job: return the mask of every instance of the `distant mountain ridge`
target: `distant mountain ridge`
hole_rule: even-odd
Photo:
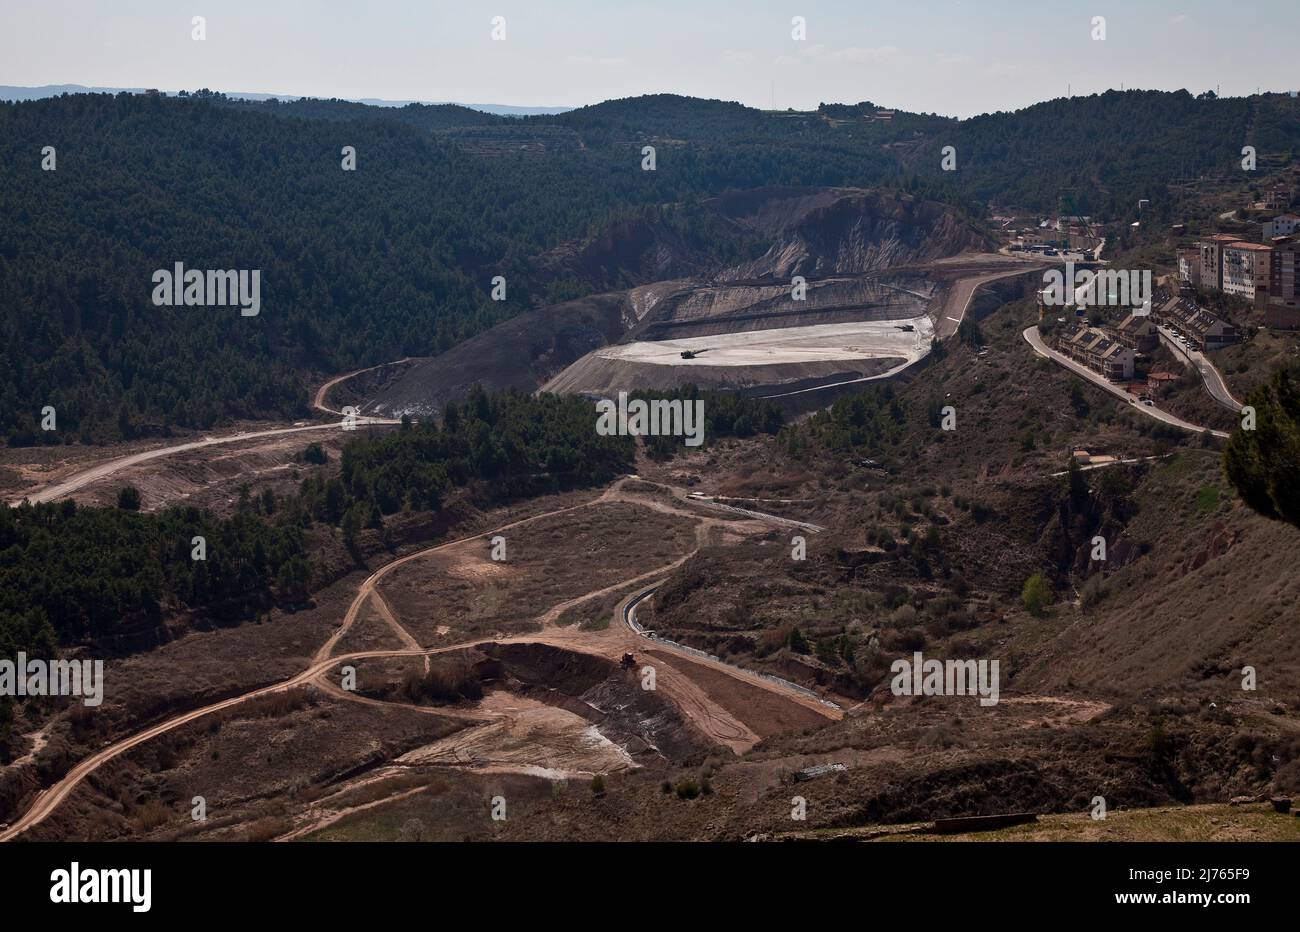
[[[528,107],[496,104],[462,103],[454,101],[390,100],[379,98],[341,98],[348,102],[369,106],[398,108],[413,104],[438,106],[451,105],[500,116],[520,116],[553,115],[568,112],[572,107]],[[129,88],[115,87],[85,86],[77,84],[35,86],[16,86],[0,85],[0,100],[16,101],[41,99],[67,93],[125,93],[142,94],[151,89],[140,87]],[[226,96],[235,99],[256,101],[277,100],[287,102],[318,98],[309,95],[277,94],[253,92],[226,92]],[[168,96],[177,96],[180,91],[161,91]]]

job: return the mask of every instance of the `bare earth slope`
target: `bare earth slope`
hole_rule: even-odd
[[[448,401],[462,399],[476,382],[488,390],[517,389],[530,392],[555,373],[590,350],[618,340],[624,329],[623,316],[628,303],[625,292],[596,295],[547,307],[514,318],[434,358],[417,363],[363,406],[363,413],[383,413],[397,418],[406,413],[418,418],[439,412]]]
[[[937,297],[920,264],[989,247],[984,237],[946,206],[902,195],[854,189],[766,188],[718,197],[702,205],[729,234],[767,239],[771,243],[764,255],[709,275],[698,274],[708,263],[688,259],[689,244],[629,225],[543,257],[555,267],[604,283],[632,281],[635,287],[540,309],[500,325],[438,357],[416,365],[377,394],[363,411],[391,416],[429,414],[465,394],[476,381],[485,387],[594,393],[633,387],[664,388],[687,382],[729,388],[836,377],[869,378],[910,364],[924,354],[930,330],[918,321]],[[630,338],[655,341],[756,331],[733,345],[741,348],[720,372],[708,360],[687,372],[643,363],[662,354],[656,344],[602,354],[607,347]],[[843,334],[826,331],[798,336],[802,350],[782,347],[776,334],[799,326],[849,324]],[[792,301],[789,279],[796,274],[810,279],[807,299]],[[666,343],[663,348],[680,359],[682,350],[713,349],[715,341],[703,345]],[[641,275],[685,273],[695,278],[635,281]],[[910,326],[861,329],[862,322],[891,320]],[[903,265],[910,268],[895,281],[876,279]],[[576,370],[554,377],[577,360]],[[613,242],[621,229],[628,242]]]

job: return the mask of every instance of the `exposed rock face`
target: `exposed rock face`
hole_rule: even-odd
[[[559,278],[575,278],[590,285],[593,291],[613,290],[677,278],[709,276],[722,265],[711,257],[718,237],[742,236],[746,232],[737,225],[725,221],[712,231],[679,231],[663,221],[647,220],[624,220],[613,224],[588,240],[564,244],[550,250],[533,260],[534,273],[541,282]]]
[[[718,207],[738,210],[736,221],[776,237],[765,256],[725,272],[722,280],[805,277],[876,272],[901,265],[955,255],[961,252],[988,248],[990,244],[946,207],[936,203],[856,189],[762,189],[770,195],[764,199],[756,197],[762,192],[749,192],[750,198],[719,199]]]

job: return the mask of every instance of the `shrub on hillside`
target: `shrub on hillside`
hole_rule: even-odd
[[[693,778],[689,777],[685,777],[677,781],[674,788],[679,799],[694,799],[698,797],[701,791],[699,783]]]
[[[1022,601],[1026,609],[1036,617],[1041,617],[1052,600],[1052,591],[1046,577],[1039,571],[1033,575],[1026,581],[1022,590]]]

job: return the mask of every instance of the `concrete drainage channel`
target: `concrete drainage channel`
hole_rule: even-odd
[[[636,619],[636,608],[640,603],[654,594],[662,583],[658,583],[632,596],[623,608],[623,617],[629,628],[640,636],[652,641],[670,646],[686,653],[740,670],[741,668],[728,663],[717,656],[663,637],[644,628]],[[822,697],[813,691],[785,679],[757,671],[745,669],[745,673],[759,677],[775,685],[795,692],[830,708],[841,710],[839,705]]]
[[[826,530],[824,527],[814,524],[725,504],[702,493],[692,492],[687,494],[687,499],[694,503],[748,517],[768,522],[773,522],[806,530],[816,533],[820,533]]]

